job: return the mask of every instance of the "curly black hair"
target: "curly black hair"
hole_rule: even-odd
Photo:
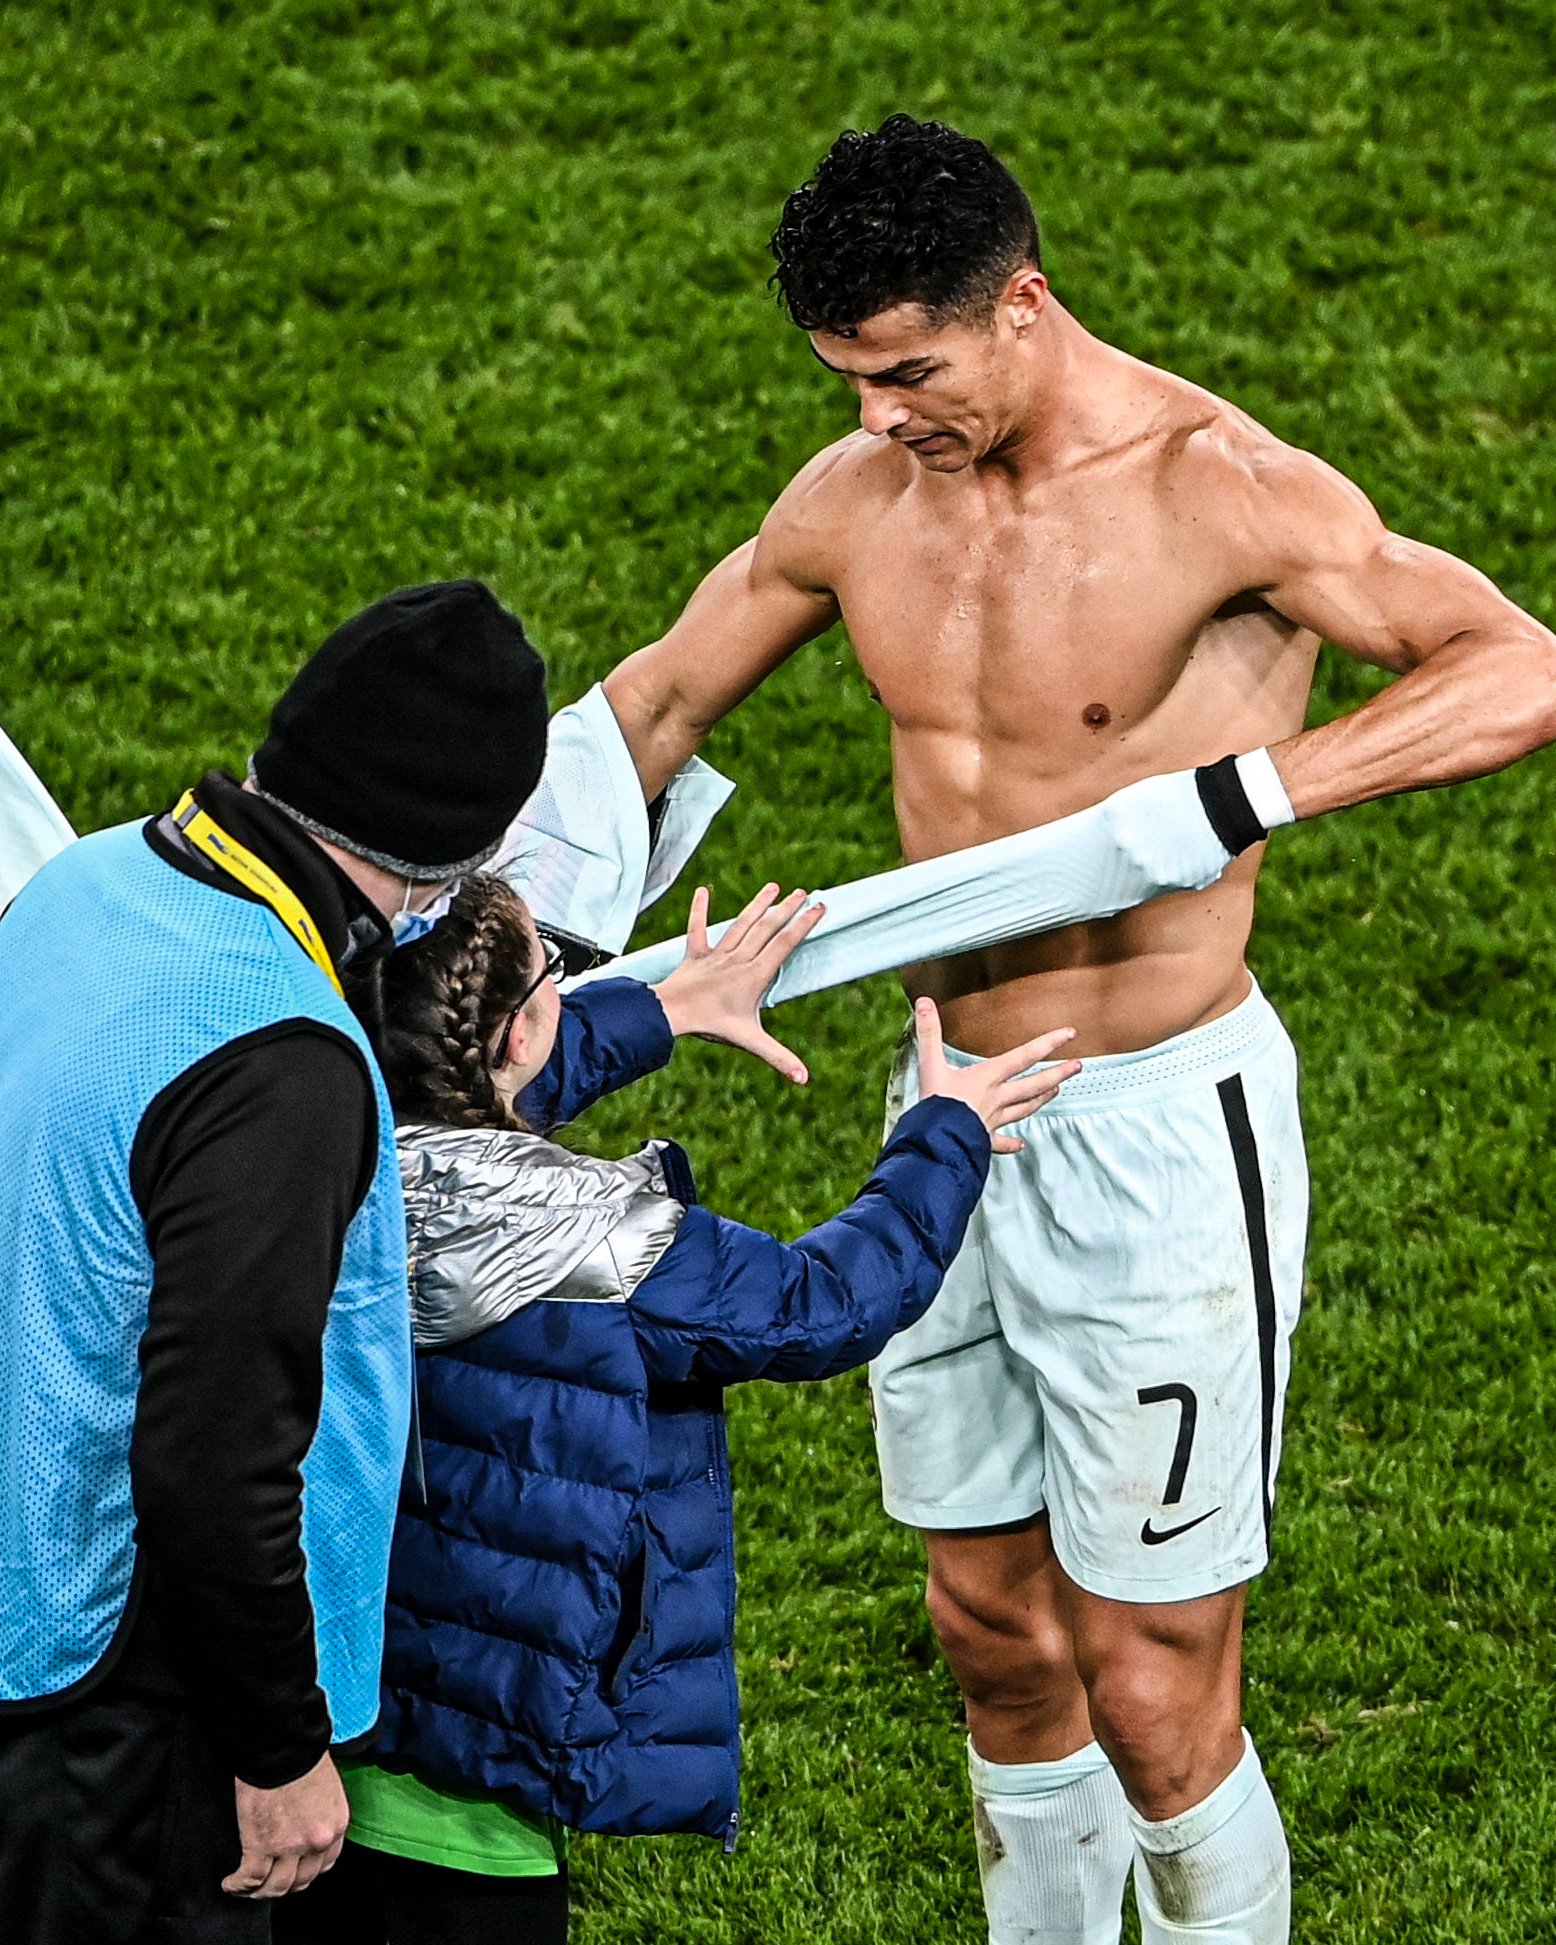
[[[479,872],[466,878],[450,909],[425,938],[392,952],[382,964],[374,1042],[397,1118],[469,1127],[518,1125],[495,1092],[486,1056],[503,1022],[539,970],[520,898],[501,878]]]
[[[946,126],[898,113],[872,133],[840,133],[811,179],[790,195],[769,245],[778,266],[770,280],[796,326],[846,336],[874,314],[900,303],[919,303],[936,323],[958,318],[985,323],[1011,274],[1024,264],[1041,265],[1038,223],[1024,190],[987,146]]]

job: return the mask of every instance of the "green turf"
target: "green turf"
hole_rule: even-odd
[[[565,700],[657,628],[849,409],[763,295],[764,241],[782,197],[840,128],[907,106],[991,139],[1035,192],[1060,295],[1102,334],[1213,387],[1354,473],[1397,527],[1464,553],[1552,619],[1556,299],[1549,251],[1556,131],[1549,0],[1210,4],[719,0],[49,7],[13,0],[0,15],[0,579],[7,611],[0,717],[84,826],[167,801],[206,759],[240,761],[281,681],[328,624],[395,583],[481,573],[529,619]],[[1253,956],[1303,1051],[1316,1189],[1311,1284],[1292,1397],[1276,1566],[1253,1595],[1248,1712],[1293,1830],[1299,1936],[1330,1941],[1519,1941],[1553,1937],[1550,1655],[1556,1304],[1549,1258],[1556,945],[1547,913],[1549,759],[1504,778],[1284,835],[1273,849]],[[916,1545],[878,1513],[862,1383],[748,1392],[732,1405],[742,1550],[747,1832],[733,1861],[697,1841],[578,1846],[579,1940],[853,1945],[979,1935],[955,1703],[919,1608]],[[715,1204],[790,1234],[844,1201],[868,1164],[898,1000],[884,980],[779,1015],[814,1065],[808,1096],[708,1050],[596,1119],[591,1138],[618,1148],[658,1127],[687,1139]],[[805,653],[716,737],[712,753],[744,786],[706,856],[728,900],[766,873],[815,885],[894,857],[883,726],[838,636]],[[1351,706],[1376,679],[1326,657],[1318,712]]]

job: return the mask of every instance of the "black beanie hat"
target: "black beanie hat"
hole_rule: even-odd
[[[515,618],[482,582],[466,580],[406,588],[385,597],[335,630],[301,669],[272,712],[268,737],[250,761],[249,776],[256,789],[313,833],[408,880],[454,878],[488,860],[538,782],[544,760],[548,717],[544,665]]]

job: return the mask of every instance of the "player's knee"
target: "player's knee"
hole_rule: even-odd
[[[932,1574],[926,1588],[926,1606],[940,1646],[967,1699],[978,1703],[1024,1705],[1041,1700],[1063,1677],[1073,1678],[1073,1654],[1067,1632],[1045,1609],[1032,1607],[993,1590],[951,1584]]]
[[[1198,1798],[1198,1782],[1217,1764],[1217,1752],[1239,1732],[1238,1697],[1225,1695],[1172,1664],[1148,1661],[1142,1665],[1123,1664],[1094,1671],[1087,1684],[1088,1704],[1094,1731],[1117,1768],[1131,1798],[1146,1815],[1171,1813],[1153,1806],[1167,1803],[1180,1808]]]
[[[1184,1733],[1188,1723],[1182,1698],[1162,1683],[1141,1675],[1138,1671],[1123,1671],[1103,1676],[1088,1688],[1088,1702],[1095,1733],[1126,1781],[1151,1792],[1174,1793],[1186,1782],[1194,1764]]]

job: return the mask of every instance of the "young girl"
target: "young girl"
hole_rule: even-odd
[[[353,1831],[337,1868],[276,1908],[276,1938],[293,1941],[554,1945],[566,1937],[565,1831],[696,1832],[735,1841],[739,1735],[733,1652],[735,1578],[722,1388],[741,1379],[816,1380],[860,1366],[929,1307],[981,1192],[996,1131],[1049,1101],[1077,1063],[1028,1072],[1071,1036],[1060,1030],[970,1068],[945,1064],[933,1005],[921,1001],[917,1020],[923,1099],[901,1119],[856,1201],[791,1246],[700,1207],[685,1154],[662,1140],[619,1162],[574,1155],[539,1134],[669,1060],[675,1036],[690,1033],[744,1047],[799,1082],[804,1067],[760,1026],[760,996],[821,913],[767,887],[710,949],[705,891],[696,895],[686,961],[658,987],[607,979],[562,1000],[550,976],[559,972],[519,898],[498,878],[470,878],[430,937],[387,961],[381,1055],[397,1114],[411,1246],[420,1425],[395,1537],[377,1762],[346,1770]]]

